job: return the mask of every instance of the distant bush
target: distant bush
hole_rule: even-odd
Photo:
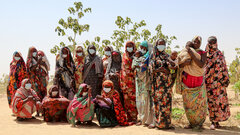
[[[173,108],[172,111],[172,118],[175,119],[181,119],[183,116],[185,112],[183,109],[179,108]]]

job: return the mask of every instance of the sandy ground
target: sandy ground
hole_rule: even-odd
[[[187,124],[187,120],[186,120],[185,116],[180,120],[173,120],[173,123],[177,129],[169,131],[165,131],[154,129],[149,129],[145,127],[141,126],[118,127],[112,128],[101,128],[97,125],[98,123],[95,118],[93,126],[84,126],[72,127],[67,123],[48,123],[44,122],[42,118],[38,118],[34,120],[31,120],[23,122],[17,122],[12,115],[11,110],[8,108],[6,96],[7,95],[3,94],[0,97],[0,111],[1,109],[0,117],[0,135],[55,135],[53,134],[62,135],[69,135],[67,134],[76,135],[92,135],[90,134],[99,135],[103,135],[101,134],[108,135],[132,135],[130,134],[137,135],[199,135],[203,134],[208,135],[227,135],[240,134],[240,129],[239,127],[240,121],[235,120],[234,115],[235,114],[240,111],[240,106],[232,106],[231,109],[232,116],[228,121],[221,123],[223,125],[223,129],[220,129],[213,131],[208,128],[210,124],[208,117],[204,125],[205,130],[202,132],[194,132],[191,130],[183,129],[182,127]],[[181,98],[175,98],[173,103],[175,107],[182,106],[180,102]],[[240,103],[239,101],[235,101],[233,102]]]

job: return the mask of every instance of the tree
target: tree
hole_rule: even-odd
[[[82,35],[82,33],[87,32],[89,31],[90,25],[88,24],[80,24],[80,19],[85,16],[86,13],[91,13],[91,8],[83,8],[83,4],[80,2],[74,2],[74,6],[68,8],[68,12],[70,13],[70,16],[65,20],[61,18],[58,22],[59,26],[56,27],[54,31],[58,33],[58,36],[63,36],[68,38],[69,44],[62,42],[61,41],[59,45],[55,45],[51,50],[51,53],[56,54],[57,54],[61,47],[63,47],[67,45],[73,53],[73,57],[74,56],[75,50],[77,43],[76,41],[77,37]]]

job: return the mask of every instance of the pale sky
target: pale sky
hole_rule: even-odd
[[[179,45],[183,46],[186,42],[190,40],[196,35],[202,36],[203,40],[202,49],[204,49],[208,37],[213,35],[217,36],[220,50],[224,50],[226,58],[228,63],[234,59],[236,54],[234,49],[240,46],[240,0],[203,0],[199,1],[193,0],[100,0],[82,0],[84,7],[92,7],[92,13],[85,16],[80,22],[90,24],[90,31],[87,33],[83,33],[82,37],[78,38],[78,42],[81,43],[88,39],[92,41],[95,36],[99,36],[108,39],[110,39],[114,29],[116,29],[114,22],[117,16],[129,17],[134,21],[138,21],[145,20],[147,24],[146,28],[152,31],[159,24],[163,24],[163,33],[167,35],[174,35],[179,39],[175,41],[174,40],[173,45]],[[36,48],[45,52],[51,64],[51,70],[50,74],[54,74],[55,60],[55,56],[50,53],[50,49],[56,44],[61,43],[62,38],[57,36],[54,30],[57,25],[60,18],[66,19],[69,14],[67,10],[75,2],[72,0],[5,0],[0,0],[0,42],[0,55],[1,59],[0,74],[9,73],[9,65],[12,59],[12,55],[14,51],[20,51],[26,60],[28,49],[31,46],[35,46]]]

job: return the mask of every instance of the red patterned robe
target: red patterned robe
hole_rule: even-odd
[[[229,80],[229,76],[225,58],[221,51],[217,49],[217,50],[214,51],[210,49],[208,51],[207,49],[208,56],[207,54],[206,74],[206,80],[205,80],[207,92],[208,102],[208,106],[210,121],[215,122],[227,121],[230,116],[230,109],[227,95],[227,91],[226,89],[230,82]]]
[[[135,81],[134,72],[131,67],[132,65],[132,58],[129,57],[127,53],[125,53],[123,54],[122,63],[122,70],[120,74],[120,78],[121,88],[123,93],[124,99],[124,106],[127,111],[128,122],[129,121],[136,121],[137,119],[138,111],[137,113],[136,102],[136,96]]]

